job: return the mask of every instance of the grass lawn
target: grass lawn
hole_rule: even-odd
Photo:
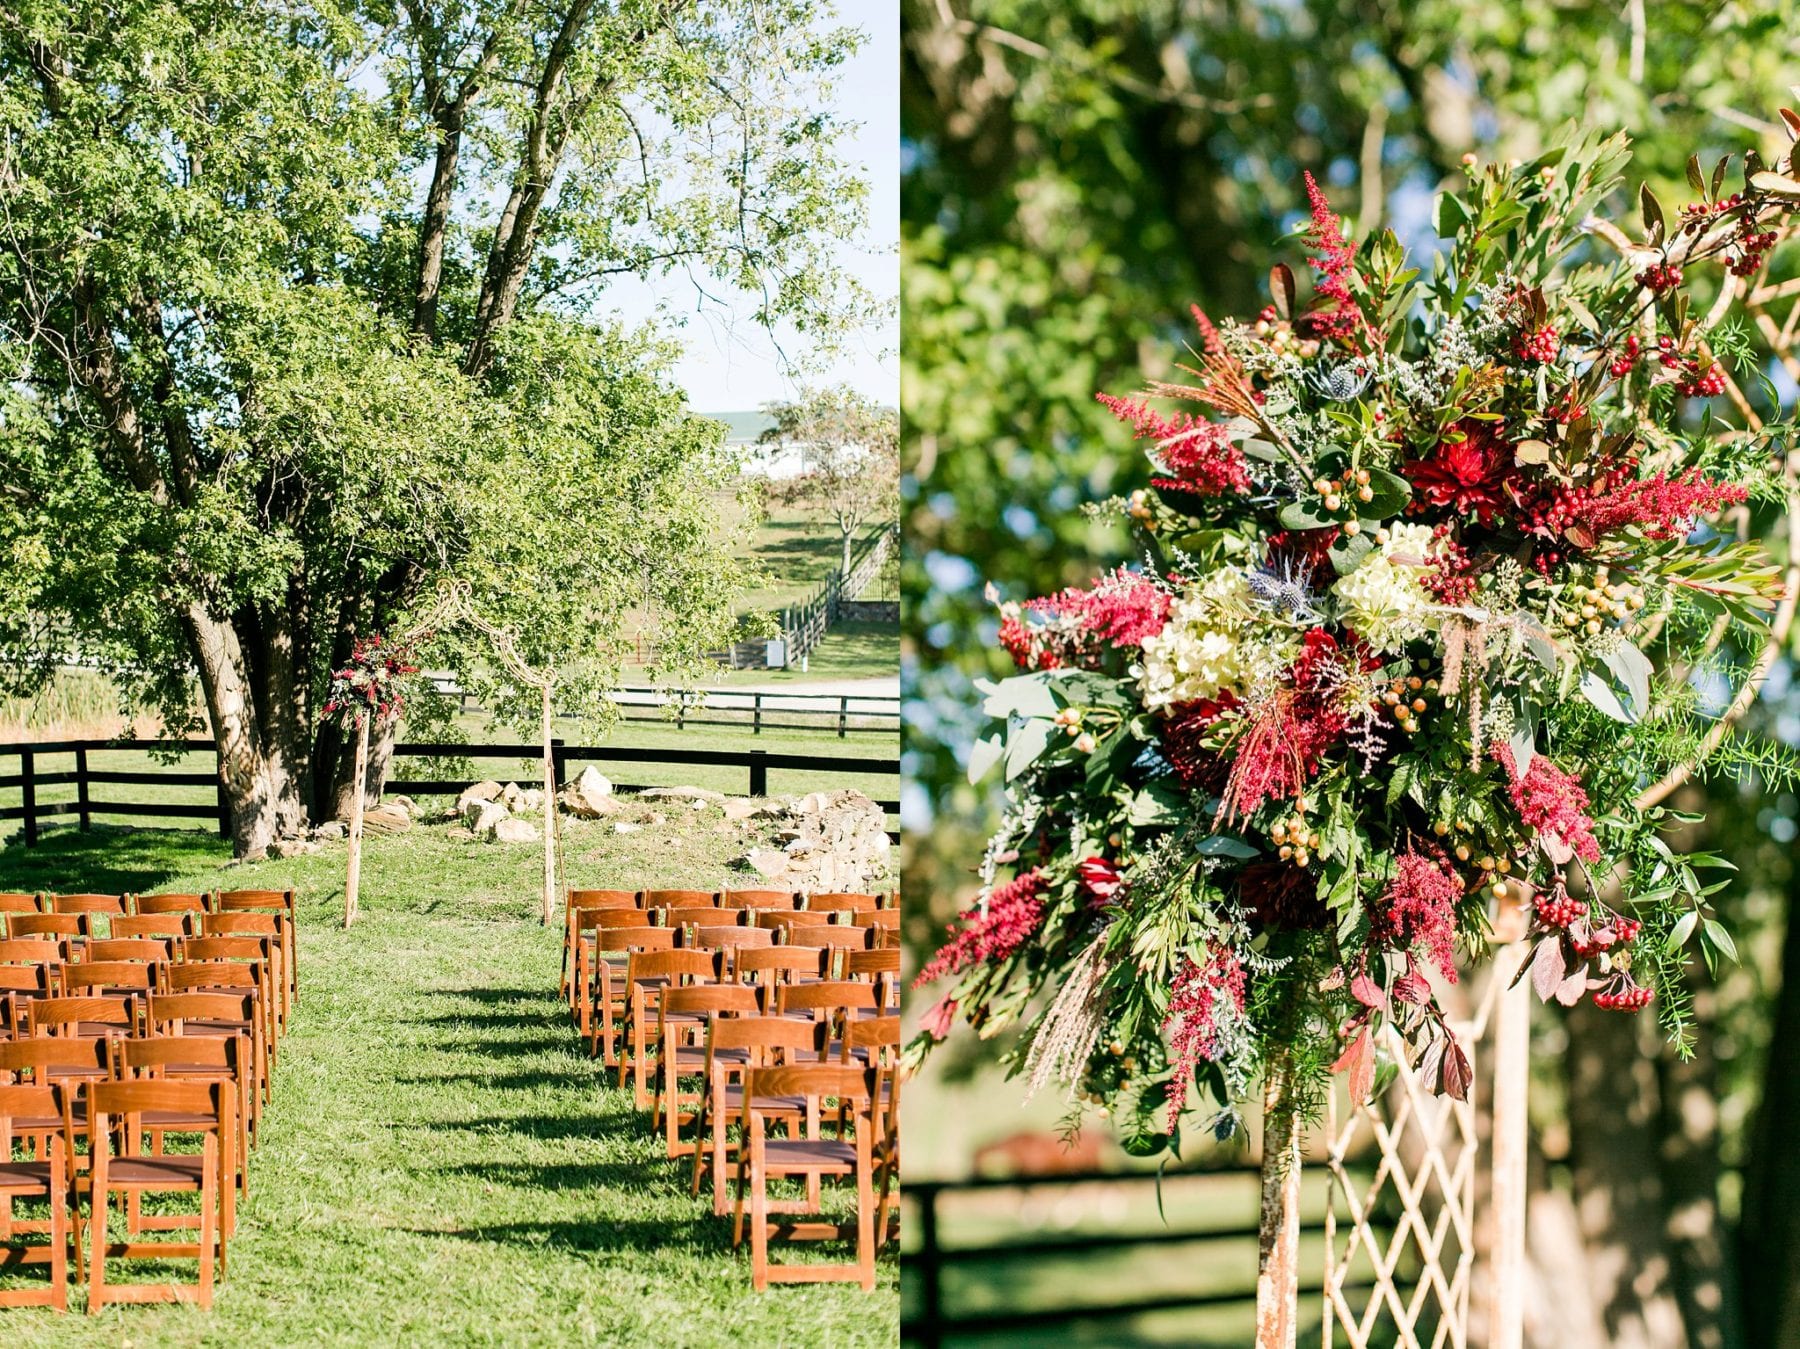
[[[283,861],[231,866],[225,846],[200,831],[97,829],[86,835],[56,829],[37,848],[0,847],[0,890],[186,890],[293,885],[299,893],[302,1000],[283,1050],[263,1144],[251,1160],[251,1189],[214,1310],[110,1306],[97,1318],[12,1309],[0,1312],[7,1343],[40,1346],[480,1344],[893,1345],[898,1327],[897,1262],[889,1249],[873,1296],[849,1284],[750,1289],[747,1258],[732,1253],[729,1224],[688,1195],[683,1165],[665,1160],[641,1116],[584,1055],[556,992],[561,936],[535,920],[538,848],[454,842],[438,827],[369,840],[360,920],[350,933],[340,930],[344,848]],[[571,885],[715,887],[731,879],[726,862],[742,848],[710,810],[634,836],[574,821],[565,834]],[[798,1258],[836,1257],[840,1247],[798,1253]]]
[[[818,646],[809,654],[808,669],[803,672],[797,664],[788,670],[747,670],[726,672],[715,681],[721,687],[768,684],[775,685],[813,681],[897,677],[899,669],[899,625],[857,621],[841,621],[832,625]]]

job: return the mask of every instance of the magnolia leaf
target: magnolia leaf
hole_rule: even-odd
[[[968,764],[968,780],[972,783],[979,783],[1003,757],[1006,748],[1004,736],[992,734],[979,738],[971,748]]]
[[[1748,181],[1751,187],[1777,195],[1792,197],[1800,197],[1800,182],[1793,178],[1774,172],[1765,170],[1751,174]]]
[[[1296,501],[1283,506],[1277,518],[1284,529],[1305,530],[1332,527],[1337,523],[1333,517],[1315,512],[1310,503]]]
[[[1605,653],[1602,658],[1604,664],[1616,676],[1628,695],[1628,706],[1634,721],[1643,716],[1649,709],[1650,697],[1650,683],[1653,672],[1652,664],[1639,648],[1628,642],[1621,642],[1617,647]]]
[[[1015,779],[1035,762],[1047,749],[1052,728],[1051,723],[1034,718],[1013,729],[1007,737],[1005,779],[1010,782]]]
[[[1581,694],[1598,710],[1609,717],[1626,724],[1632,724],[1637,720],[1637,716],[1625,708],[1610,684],[1597,671],[1587,670],[1582,673],[1578,687]]]
[[[1251,438],[1242,442],[1239,447],[1242,453],[1248,457],[1268,462],[1279,462],[1282,457],[1280,450],[1274,443],[1260,438]]]
[[[1416,1071],[1422,1086],[1428,1092],[1435,1095],[1442,1093],[1442,1070],[1446,1037],[1434,1038],[1425,1048],[1416,1066]]]
[[[1686,169],[1687,181],[1696,194],[1705,195],[1705,181],[1697,154],[1691,154],[1687,160]]]
[[[1331,542],[1329,556],[1334,569],[1339,576],[1347,576],[1358,568],[1374,548],[1373,538],[1367,532],[1351,536],[1340,535]]]
[[[1215,834],[1202,839],[1196,846],[1195,850],[1199,855],[1209,857],[1226,857],[1241,860],[1253,858],[1259,855],[1259,850],[1253,846],[1234,836],[1223,834]]]
[[[1552,447],[1548,442],[1540,439],[1527,439],[1514,444],[1515,460],[1518,465],[1538,465],[1548,463]]]
[[[1005,678],[996,682],[977,681],[976,688],[986,695],[982,708],[986,715],[999,719],[1014,715],[1025,717],[1053,717],[1059,709],[1057,701],[1049,686],[1050,671],[1037,671]]]
[[[1521,778],[1526,774],[1536,753],[1533,727],[1529,721],[1518,722],[1509,740],[1509,747],[1514,759],[1514,771]]]

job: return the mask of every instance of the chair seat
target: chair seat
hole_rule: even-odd
[[[0,1162],[0,1193],[11,1195],[49,1194],[52,1181],[51,1163],[47,1161]]]
[[[765,1113],[775,1114],[788,1113],[799,1115],[806,1112],[806,1097],[799,1095],[764,1099],[766,1104],[758,1108]],[[743,1092],[741,1086],[727,1084],[724,1092],[726,1112],[731,1119],[737,1119],[742,1110]]]
[[[793,1140],[771,1139],[764,1142],[765,1158],[769,1169],[777,1171],[854,1168],[856,1156],[854,1144],[835,1140]]]
[[[140,1125],[143,1129],[176,1132],[201,1132],[215,1121],[215,1117],[209,1114],[196,1114],[178,1111],[143,1111],[139,1116]]]
[[[195,1155],[178,1155],[114,1157],[107,1164],[107,1184],[116,1188],[150,1188],[199,1189],[204,1170],[204,1156]]]

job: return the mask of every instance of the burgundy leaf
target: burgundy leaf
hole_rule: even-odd
[[[1348,1086],[1352,1102],[1358,1104],[1366,1103],[1372,1090],[1374,1071],[1374,1056],[1372,1039],[1368,1028],[1364,1027],[1352,1042],[1332,1065],[1332,1072],[1348,1071]]]
[[[1567,976],[1567,970],[1560,937],[1550,937],[1540,944],[1532,960],[1531,973],[1533,986],[1541,1001],[1546,1003],[1554,996]]]
[[[1442,1094],[1442,1072],[1445,1046],[1447,1042],[1444,1038],[1434,1038],[1425,1048],[1418,1063],[1417,1070],[1422,1085],[1426,1091],[1432,1094]]]
[[[1466,1101],[1472,1078],[1472,1070],[1467,1056],[1457,1043],[1447,1038],[1443,1067],[1443,1088],[1445,1093],[1454,1099]]]
[[[1586,990],[1588,966],[1584,963],[1581,967],[1563,981],[1555,991],[1555,999],[1565,1007],[1574,1005]]]
[[[1367,1007],[1385,1011],[1389,1006],[1388,994],[1365,970],[1352,978],[1349,984],[1349,991],[1362,1004]]]

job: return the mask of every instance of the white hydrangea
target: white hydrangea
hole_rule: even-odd
[[[1361,636],[1376,651],[1393,652],[1429,631],[1435,624],[1435,600],[1423,585],[1423,578],[1435,555],[1436,541],[1429,526],[1399,522],[1388,527],[1385,539],[1352,573],[1339,579],[1331,589],[1338,602],[1342,622]]]
[[[1143,642],[1140,681],[1146,708],[1156,711],[1178,703],[1218,697],[1222,691],[1242,691],[1256,663],[1246,645],[1251,618],[1251,598],[1243,573],[1229,568],[1212,573],[1199,585],[1174,600],[1168,621],[1160,633]]]

